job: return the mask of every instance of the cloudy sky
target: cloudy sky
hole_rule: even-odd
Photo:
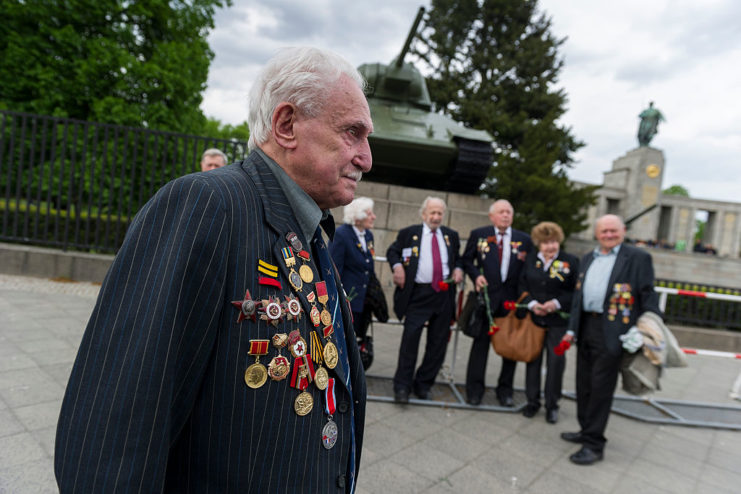
[[[741,29],[737,28],[741,13],[741,2],[733,0],[707,0],[703,2],[679,0],[624,0],[620,2],[539,0],[539,8],[552,18],[554,35],[568,38],[560,51],[566,62],[558,84],[569,94],[568,111],[561,120],[586,144],[575,156],[577,162],[569,174],[572,179],[598,184],[614,160],[637,146],[638,113],[652,100],[666,118],[650,145],[664,151],[666,166],[663,187],[678,183],[688,189],[692,197],[731,201],[741,201]],[[333,49],[356,65],[367,62],[388,62],[397,54],[420,4],[428,7],[429,0],[376,0],[372,2],[267,0],[234,0],[234,6],[217,14],[209,41],[215,54],[203,103],[203,112],[226,123],[240,123],[246,119],[246,96],[258,68],[280,47],[301,44]]]

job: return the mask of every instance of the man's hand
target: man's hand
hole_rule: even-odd
[[[402,265],[396,265],[393,270],[393,283],[401,289],[403,289],[405,284],[405,272]]]
[[[460,284],[463,280],[463,270],[460,268],[455,268],[453,272],[453,280],[455,284]]]
[[[484,287],[488,286],[488,283],[484,275],[480,275],[476,278],[475,283],[476,291],[481,291]]]

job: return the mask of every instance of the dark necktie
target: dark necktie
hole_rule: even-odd
[[[350,379],[350,372],[347,347],[341,309],[339,305],[341,299],[334,277],[334,267],[321,234],[321,227],[318,227],[312,240],[315,254],[321,275],[321,278],[326,282],[328,294],[330,298],[329,303],[329,309],[332,316],[334,330],[334,334],[336,338],[340,362],[345,373],[346,379],[346,386],[351,396],[351,404],[352,402],[352,391]],[[350,472],[355,472],[355,428],[353,419],[351,430],[351,441]],[[354,477],[350,482],[354,482]]]
[[[501,232],[499,233],[498,250],[500,265],[503,263],[503,246],[504,234],[505,233]]]
[[[347,348],[341,310],[339,303],[340,298],[338,288],[333,275],[334,269],[325,244],[321,234],[321,227],[318,227],[312,240],[315,247],[315,252],[321,273],[321,278],[326,282],[329,299],[328,310],[331,312],[334,329],[334,334],[337,339],[337,344],[339,356],[347,381],[345,384],[350,390],[350,376],[349,361],[347,355]]]
[[[436,230],[432,230],[431,247],[433,268],[432,279],[432,289],[437,292],[440,291],[440,284],[443,280],[442,273],[443,271],[440,250],[436,235]]]

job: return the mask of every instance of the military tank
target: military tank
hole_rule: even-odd
[[[400,53],[390,64],[376,63],[360,65],[358,69],[368,82],[366,95],[374,125],[374,132],[369,138],[373,159],[373,168],[366,178],[371,181],[414,187],[471,194],[477,192],[493,161],[492,136],[486,131],[471,129],[448,117],[432,111],[432,104],[424,77],[413,65],[404,61],[424,13],[424,7],[420,7],[419,11]]]

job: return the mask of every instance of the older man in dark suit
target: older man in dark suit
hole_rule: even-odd
[[[249,119],[251,152],[245,161],[211,171],[181,177],[162,188],[138,213],[107,276],[82,341],[62,406],[56,435],[55,472],[61,492],[151,492],[186,493],[223,492],[353,492],[362,448],[366,388],[349,310],[319,228],[320,222],[331,238],[334,223],[327,210],[351,202],[360,177],[372,167],[368,138],[372,124],[361,77],[352,65],[333,53],[309,48],[283,50],[270,60],[251,91]]]
[[[408,402],[411,390],[420,399],[429,399],[430,390],[444,361],[451,322],[454,315],[454,305],[455,289],[449,290],[444,280],[451,279],[456,284],[464,279],[459,256],[460,242],[457,232],[442,225],[446,208],[445,202],[441,198],[429,197],[423,202],[420,213],[424,223],[407,227],[399,231],[396,239],[387,249],[387,258],[393,272],[393,280],[396,287],[394,294],[394,310],[400,320],[404,318],[404,328],[400,346],[397,368],[394,378],[395,402],[404,404]],[[415,373],[419,342],[424,324],[428,323],[427,339],[423,361]]]
[[[608,420],[621,361],[624,352],[620,337],[630,330],[642,314],[648,311],[660,314],[657,295],[654,290],[654,274],[651,256],[647,252],[623,243],[626,229],[621,219],[614,215],[605,215],[597,220],[594,232],[600,246],[582,258],[569,323],[569,330],[565,339],[577,341],[577,409],[580,432],[565,432],[560,435],[564,440],[582,444],[582,448],[569,457],[572,462],[582,465],[590,465],[603,459],[603,451],[607,441],[604,435]]]
[[[492,225],[474,229],[470,234],[462,258],[465,271],[474,282],[476,291],[487,290],[493,315],[498,318],[507,314],[502,302],[516,299],[519,277],[528,252],[532,249],[532,242],[528,233],[511,228],[514,212],[512,205],[505,199],[496,200],[490,207],[489,216]],[[484,330],[473,342],[470,352],[466,378],[466,391],[468,404],[480,405],[485,389],[485,374],[490,345],[490,335]],[[516,362],[503,357],[496,392],[498,400],[502,406],[513,407],[513,384]]]

